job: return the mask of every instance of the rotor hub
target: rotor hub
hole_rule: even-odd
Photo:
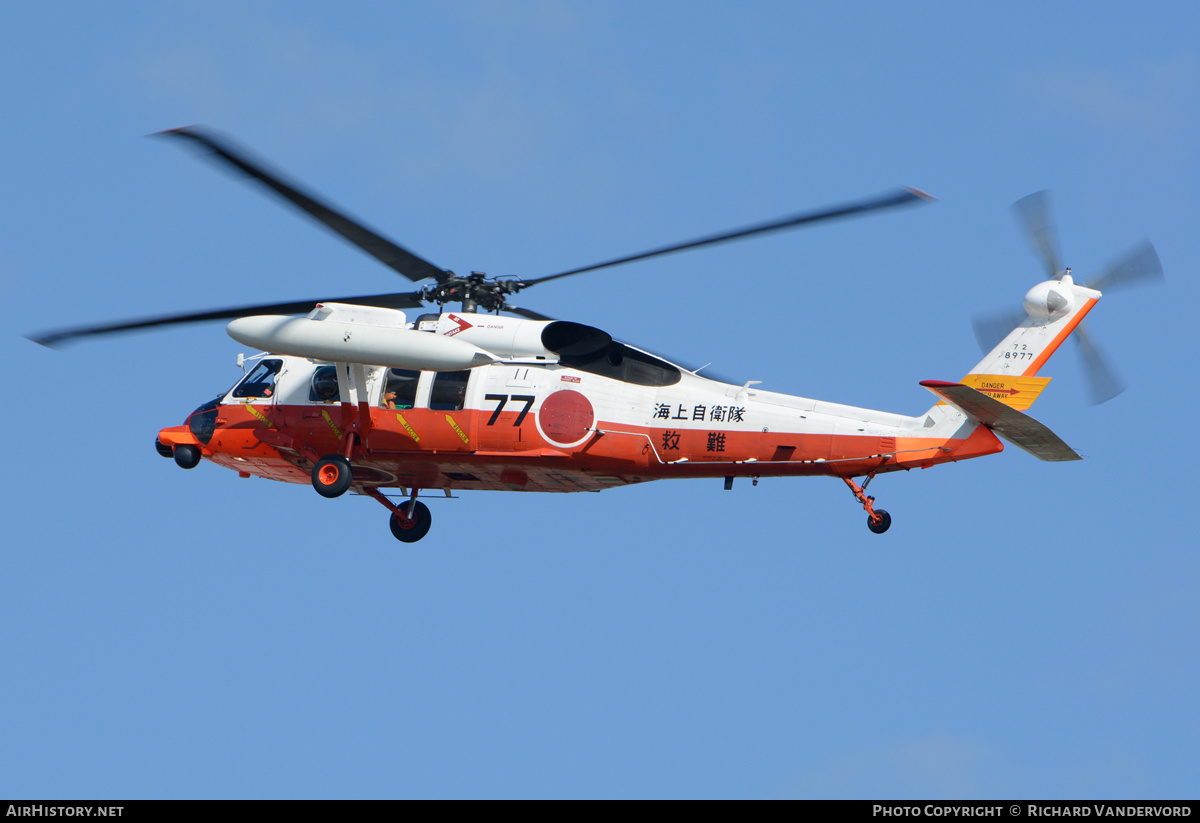
[[[464,311],[481,310],[489,312],[505,309],[506,296],[520,290],[524,284],[518,279],[497,280],[488,278],[485,273],[476,271],[467,276],[460,276],[448,270],[440,281],[421,290],[421,299],[441,305],[456,302],[461,303]]]

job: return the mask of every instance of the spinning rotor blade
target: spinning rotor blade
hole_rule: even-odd
[[[709,235],[680,243],[661,247],[652,250],[546,276],[522,281],[525,287],[573,275],[690,249],[778,231],[812,223],[905,205],[910,203],[934,199],[929,195],[914,188],[904,188],[895,192],[872,199],[838,206],[814,212],[807,212],[718,234]]]
[[[990,352],[1011,332],[1023,323],[1029,315],[1022,309],[975,317],[972,322],[974,332],[981,349],[985,353]]]
[[[801,214],[659,248],[531,280],[489,278],[479,271],[463,277],[442,269],[369,228],[299,187],[214,133],[195,125],[161,132],[159,136],[180,138],[204,149],[222,165],[247,176],[398,273],[414,282],[430,279],[436,281],[419,292],[310,300],[234,307],[226,309],[157,316],[111,324],[91,325],[43,333],[29,339],[50,347],[82,337],[179,324],[228,319],[259,314],[306,314],[317,302],[339,302],[401,309],[424,308],[425,303],[461,302],[465,311],[508,311],[534,320],[553,320],[533,310],[507,306],[506,297],[530,285],[634,261],[872,211],[896,207],[932,198],[916,189],[906,188],[875,198]]]
[[[28,338],[34,342],[51,348],[84,337],[171,325],[218,320],[265,314],[308,314],[317,303],[334,302],[399,309],[424,307],[419,292],[337,298],[322,298],[311,300],[235,307],[210,311],[152,317],[112,324],[79,327],[49,332]]]
[[[1105,272],[1086,285],[1103,293],[1113,289],[1160,283],[1165,279],[1161,263],[1153,246],[1149,241],[1144,241],[1123,258],[1109,265]]]
[[[1072,332],[1082,358],[1090,403],[1096,405],[1106,402],[1123,392],[1126,386],[1097,345],[1082,321]],[[991,351],[1014,329],[1021,325],[1029,317],[1022,309],[988,316],[976,317],[972,325],[981,349],[986,353]]]
[[[192,126],[159,132],[160,136],[185,138],[209,150],[214,157],[252,178],[390,268],[414,282],[429,278],[442,279],[444,271],[435,265],[359,223],[333,207],[304,192],[295,185],[284,181],[281,175],[269,172],[259,163],[251,161],[247,156],[205,130]]]
[[[1058,237],[1049,200],[1049,191],[1043,190],[1027,196],[1012,204],[1019,221],[1034,249],[1042,259],[1051,279],[1058,279],[1064,270],[1059,251]]]
[[[1057,235],[1052,216],[1048,191],[1040,191],[1018,200],[1013,207],[1032,245],[1044,262],[1052,279],[1060,279],[1069,271],[1062,267]],[[1103,293],[1112,289],[1161,282],[1164,278],[1161,263],[1153,246],[1146,240],[1123,257],[1111,264],[1087,286]],[[1095,405],[1108,401],[1124,391],[1125,384],[1103,354],[1083,322],[1072,330],[1082,358],[1091,403]],[[989,352],[1013,329],[1021,325],[1028,316],[1023,310],[976,318],[972,323],[981,348]]]
[[[1094,341],[1084,324],[1080,323],[1073,332],[1082,357],[1090,398],[1091,405],[1098,405],[1114,398],[1125,390],[1126,384],[1120,378]]]

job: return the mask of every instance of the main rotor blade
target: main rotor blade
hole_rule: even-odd
[[[190,126],[157,133],[161,136],[185,138],[207,149],[219,160],[247,175],[309,215],[388,267],[414,282],[429,278],[441,279],[445,274],[439,267],[361,224],[337,209],[304,192],[296,185],[285,181],[280,174],[267,171],[261,163],[254,161],[208,131],[195,126]]]
[[[1057,231],[1053,219],[1048,189],[1026,196],[1012,205],[1019,222],[1034,249],[1042,259],[1051,279],[1057,279],[1064,270],[1061,261]]]
[[[236,307],[192,313],[150,317],[113,324],[86,326],[48,332],[28,338],[34,342],[51,348],[84,337],[171,325],[210,321],[266,314],[308,314],[317,303],[336,302],[397,309],[414,308],[423,308],[419,293],[403,293],[335,298],[321,298],[310,300]]]
[[[1124,391],[1126,386],[1102,353],[1083,323],[1080,323],[1073,332],[1083,361],[1090,399],[1092,405],[1098,405],[1112,399]]]
[[[1114,289],[1162,282],[1165,278],[1159,258],[1153,245],[1147,240],[1133,249],[1124,257],[1113,263],[1098,277],[1087,286],[1103,292]]]
[[[807,212],[753,225],[732,231],[709,235],[676,244],[656,248],[648,251],[542,277],[523,281],[523,287],[529,286],[573,275],[690,249],[744,238],[872,211],[896,207],[934,198],[914,188],[905,188],[873,199],[841,205],[813,212]]]

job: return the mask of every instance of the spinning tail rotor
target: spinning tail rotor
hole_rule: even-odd
[[[1035,252],[1041,260],[1050,280],[1072,282],[1071,269],[1063,266],[1058,237],[1048,191],[1040,191],[1018,200],[1013,206],[1018,222]],[[1099,275],[1083,286],[1103,293],[1115,289],[1160,283],[1164,280],[1162,267],[1154,247],[1147,241],[1143,241],[1104,269]],[[1118,396],[1126,387],[1082,320],[1074,330],[1074,337],[1082,358],[1090,400],[1095,405]],[[1014,310],[976,318],[973,323],[976,336],[982,349],[989,351],[1013,329],[1025,322],[1028,316],[1026,311]]]

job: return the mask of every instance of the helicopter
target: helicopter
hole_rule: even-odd
[[[737,478],[820,476],[841,479],[866,514],[869,531],[884,534],[893,518],[865,491],[874,476],[1000,453],[1006,440],[1045,462],[1082,459],[1065,441],[1025,412],[1051,380],[1038,372],[1072,332],[1081,344],[1097,403],[1121,391],[1120,383],[1081,324],[1107,288],[1161,279],[1162,271],[1152,245],[1144,244],[1085,286],[1060,261],[1045,191],[1018,201],[1017,210],[1049,275],[1026,293],[1020,311],[975,323],[985,356],[960,382],[922,381],[936,402],[923,414],[907,416],[756,389],[759,381],[728,382],[620,340],[596,326],[553,318],[509,302],[520,291],[542,283],[672,253],[928,201],[930,196],[911,187],[531,279],[447,271],[357,221],[208,129],[192,126],[159,133],[203,150],[216,163],[243,175],[417,285],[409,292],[292,301],[170,315],[46,332],[29,338],[50,347],[91,336],[203,321],[227,320],[230,337],[263,353],[237,359],[245,374],[232,388],[195,409],[181,425],[164,427],[155,437],[156,452],[188,470],[205,460],[248,476],[311,485],[321,497],[336,498],[350,492],[371,497],[388,509],[390,531],[399,542],[415,543],[429,532],[433,517],[420,492],[451,497],[461,491],[583,492],[674,478],[720,478],[728,491]]]

